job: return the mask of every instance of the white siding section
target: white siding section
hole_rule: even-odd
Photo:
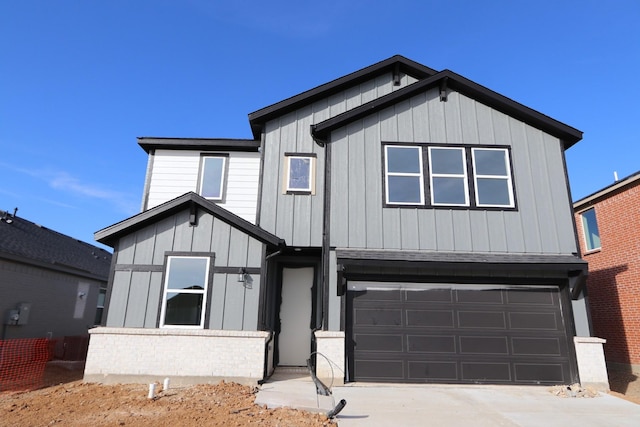
[[[148,200],[146,209],[152,208],[175,198],[190,191],[197,192],[200,163],[200,151],[156,150],[150,178]],[[255,224],[257,204],[260,166],[260,153],[230,152],[228,160],[224,202],[218,205]]]

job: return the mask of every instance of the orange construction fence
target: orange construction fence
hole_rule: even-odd
[[[43,384],[45,368],[52,355],[52,344],[51,340],[44,338],[38,338],[36,339],[15,339],[0,341],[0,392],[4,391],[27,390],[39,388]]]

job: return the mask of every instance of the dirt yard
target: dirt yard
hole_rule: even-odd
[[[159,383],[157,399],[148,400],[148,385],[108,385],[82,384],[82,371],[71,371],[54,366],[48,368],[45,375],[45,388],[28,392],[0,392],[0,426],[47,426],[54,425],[77,426],[151,426],[200,425],[240,426],[249,425],[280,426],[331,426],[335,424],[324,416],[290,409],[268,409],[254,404],[255,390],[234,383],[221,383],[217,385],[202,385],[180,388],[170,388],[164,392]],[[613,371],[609,373],[612,394],[640,405],[640,379],[634,375]]]
[[[82,384],[82,371],[69,371],[62,368],[54,367],[46,369],[45,388],[28,392],[0,392],[0,426],[49,426],[53,425],[68,426],[168,426],[191,425],[234,426],[254,425],[269,426],[330,426],[335,424],[324,416],[291,409],[268,409],[254,404],[255,392],[252,388],[232,383],[173,388],[163,391],[162,384],[157,384],[157,398],[148,400],[148,385],[132,384],[110,385]]]

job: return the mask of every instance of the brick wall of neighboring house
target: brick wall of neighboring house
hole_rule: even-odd
[[[586,204],[576,203],[576,220],[583,257],[589,264],[588,292],[594,335],[606,339],[605,352],[607,363],[633,364],[636,369],[640,368],[640,180],[635,180],[628,185],[603,195]],[[594,206],[600,236],[601,248],[590,252],[586,248],[582,222],[580,213]]]

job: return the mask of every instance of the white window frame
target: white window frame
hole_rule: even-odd
[[[160,328],[193,329],[204,329],[205,316],[207,308],[207,297],[209,285],[209,275],[211,259],[205,256],[168,256],[167,260],[163,291],[162,304],[160,320]],[[203,298],[202,309],[200,315],[200,321],[198,325],[183,325],[165,324],[165,319],[167,304],[167,297],[169,293],[190,294],[202,294]],[[204,280],[204,289],[179,289],[169,288],[169,281],[171,265],[173,259],[206,259]]]
[[[385,146],[385,159],[384,163],[385,173],[385,200],[387,205],[408,205],[413,206],[425,204],[424,175],[424,170],[422,152],[422,147],[413,145],[403,145],[389,144]],[[389,187],[389,177],[391,176],[417,177],[419,179],[420,191],[420,202],[404,202],[390,201]],[[407,172],[391,172],[388,170],[389,160],[389,148],[395,148],[412,149],[418,151],[419,161],[419,173]]]
[[[221,201],[224,199],[225,182],[227,162],[228,156],[219,155],[215,154],[206,154],[201,156],[201,168],[199,180],[199,189],[200,195],[208,200]],[[219,197],[210,197],[203,194],[206,163],[208,158],[221,159],[222,163],[220,180]]]
[[[468,181],[466,151],[464,147],[429,146],[428,147],[429,170],[430,190],[430,200],[432,206],[455,206],[468,207],[470,206],[469,199],[469,186]],[[434,188],[433,178],[462,178],[464,183],[464,190],[465,200],[464,204],[454,203],[436,203],[434,200],[435,193]],[[433,160],[432,150],[456,150],[462,152],[462,158],[463,174],[453,174],[433,173],[432,158]]]
[[[582,235],[585,246],[586,252],[587,253],[600,251],[602,247],[601,232],[600,234],[599,227],[597,217],[597,213],[594,206],[579,213],[581,219],[582,231]],[[583,215],[589,212],[593,212],[596,227],[598,232],[597,234],[600,245],[596,247],[589,248],[589,240],[587,236],[587,231],[588,231],[587,227],[585,223],[586,219]]]
[[[509,150],[505,148],[472,147],[471,149],[473,166],[474,182],[474,193],[476,205],[478,207],[490,207],[511,208],[515,207],[513,186],[511,168],[511,164],[509,154]],[[493,179],[505,181],[507,182],[508,190],[509,204],[505,205],[501,204],[484,204],[480,203],[478,189],[478,179]],[[475,155],[476,151],[500,151],[504,153],[504,156],[506,175],[484,175],[476,173],[476,159]]]
[[[283,189],[285,193],[304,193],[315,194],[315,167],[316,157],[314,156],[302,154],[285,154],[286,163]],[[298,159],[309,160],[308,187],[304,188],[298,187],[292,187],[290,179],[291,177],[291,160]]]

